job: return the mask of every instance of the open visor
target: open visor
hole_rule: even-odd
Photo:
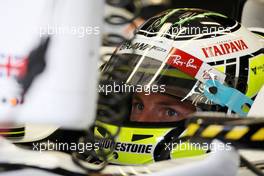
[[[131,102],[128,106],[129,110],[130,121],[137,122],[170,122],[182,120],[191,113],[195,112],[198,108],[194,107],[201,104],[200,102],[209,103],[206,98],[202,98],[202,90],[198,88],[200,84],[193,78],[185,73],[182,72],[169,65],[150,57],[142,55],[129,53],[125,53],[121,54],[114,54],[108,62],[102,67],[102,78],[104,83],[108,83],[110,85],[104,85],[101,91],[106,94],[115,93],[128,93],[131,97]],[[153,116],[147,120],[137,118],[131,119],[135,113],[139,113],[140,109],[141,107],[136,103],[142,103],[142,106],[150,106],[157,112],[149,113],[149,116]],[[172,113],[179,113],[179,118],[157,117],[155,116],[162,116],[161,113],[165,114]],[[169,111],[169,109],[178,110],[177,112]],[[195,99],[200,101],[199,103],[194,103]],[[194,93],[195,86],[197,89]],[[136,107],[139,110],[135,110]]]
[[[240,115],[245,116],[247,112],[243,108],[244,105],[250,107],[253,101],[242,93],[233,87],[237,84],[236,79],[219,71],[215,68],[204,62],[200,59],[193,56],[180,49],[172,47],[168,50],[163,48],[150,45],[145,46],[138,44],[127,44],[125,43],[114,53],[110,59],[102,68],[102,76],[101,80],[110,85],[106,85],[102,86],[101,92],[108,94],[109,92],[120,93],[129,93],[133,96],[136,94],[143,93],[150,97],[156,94],[164,95],[174,97],[176,101],[184,104],[186,102],[197,107],[196,109],[211,110],[212,106],[226,107]],[[136,46],[137,50],[133,50]]]

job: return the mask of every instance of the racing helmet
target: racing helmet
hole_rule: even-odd
[[[133,99],[138,95],[148,96],[150,101],[157,95],[174,98],[175,102],[195,106],[195,111],[223,112],[245,117],[264,82],[264,65],[263,44],[258,36],[252,33],[239,23],[221,14],[200,9],[181,8],[168,10],[149,19],[135,31],[135,36],[132,41],[127,41],[117,48],[108,62],[103,66],[100,84],[100,93],[98,109],[99,116],[93,133],[99,140],[99,147],[112,152],[108,157],[109,162],[117,164],[144,164],[162,160],[196,156],[206,153],[210,148],[193,145],[190,140],[185,138],[185,122],[192,113],[183,114],[184,117],[158,121],[155,117],[159,112],[150,115],[146,121],[131,118],[134,110]],[[113,99],[120,99],[121,94],[128,98],[115,104]],[[116,117],[112,120],[106,117],[110,114]],[[143,106],[135,105],[139,110],[143,110]],[[114,136],[115,140],[111,140]]]

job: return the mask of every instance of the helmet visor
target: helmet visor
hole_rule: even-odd
[[[195,96],[188,96],[198,82],[195,79],[163,62],[147,56],[131,53],[124,53],[122,54],[114,54],[109,61],[104,66],[102,70],[103,73],[107,73],[102,78],[102,79],[112,83],[111,92],[118,93],[129,93],[131,96],[131,101],[129,107],[128,121],[133,122],[176,122],[186,118],[197,110],[197,107],[192,103],[192,99]],[[110,90],[104,90],[106,95]]]

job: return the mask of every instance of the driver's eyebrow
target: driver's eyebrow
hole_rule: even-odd
[[[186,106],[187,104],[183,102],[178,98],[175,98],[171,99],[169,98],[165,100],[161,100],[156,103],[157,105],[164,106],[179,106],[183,105]],[[191,104],[190,104],[191,106],[193,105]]]
[[[158,106],[159,105],[169,106],[182,104],[181,100],[177,98],[166,97],[165,101],[164,99],[157,102]]]
[[[176,100],[177,101],[160,101],[155,104],[163,106],[169,106],[178,105],[182,102],[180,102]]]
[[[139,101],[143,101],[141,99],[138,95],[134,95],[133,98],[133,100]]]

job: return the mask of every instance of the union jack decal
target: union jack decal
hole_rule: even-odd
[[[2,77],[11,78],[15,78],[15,79],[23,77],[26,73],[27,72],[28,58],[26,57],[22,57],[14,56],[10,55],[0,54],[0,78]]]

